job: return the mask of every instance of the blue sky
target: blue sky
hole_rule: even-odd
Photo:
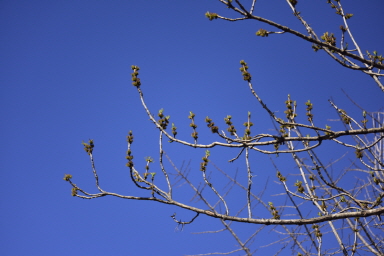
[[[250,93],[239,71],[239,61],[243,59],[248,63],[255,89],[271,109],[283,115],[284,103],[288,94],[302,106],[301,114],[306,113],[304,104],[309,98],[314,104],[315,122],[324,127],[338,117],[326,101],[331,97],[343,108],[359,116],[361,112],[347,98],[341,89],[369,112],[384,108],[383,93],[367,75],[342,68],[322,52],[313,52],[310,45],[290,35],[272,35],[267,38],[256,37],[255,32],[266,25],[248,21],[231,23],[218,20],[210,22],[203,14],[208,11],[236,17],[217,1],[70,1],[5,1],[0,1],[0,105],[1,128],[0,185],[2,189],[0,220],[0,255],[179,255],[230,251],[236,248],[235,240],[227,234],[190,234],[196,232],[221,229],[219,221],[203,216],[181,231],[169,216],[176,211],[178,217],[188,220],[194,214],[174,207],[142,201],[129,201],[109,197],[91,200],[84,200],[70,196],[70,186],[62,179],[65,173],[73,174],[73,182],[89,192],[96,192],[88,157],[80,143],[89,139],[95,140],[95,158],[101,184],[105,190],[130,195],[144,195],[130,181],[125,159],[127,131],[132,130],[136,138],[132,147],[137,166],[145,165],[144,157],[151,156],[156,159],[152,169],[158,172],[158,133],[145,114],[136,90],[131,84],[130,65],[140,65],[140,76],[146,101],[153,114],[162,108],[179,129],[180,138],[190,140],[188,113],[194,111],[203,143],[216,140],[205,126],[204,119],[207,115],[224,128],[223,118],[230,113],[239,125],[246,120],[247,112],[252,111],[252,118],[257,125],[253,133],[272,132],[273,125]],[[381,0],[373,0],[368,3],[345,1],[345,11],[356,14],[349,23],[362,49],[382,53],[384,38],[381,17],[384,4]],[[298,8],[319,35],[326,31],[337,33],[341,21],[324,1],[314,1],[306,5],[299,1]],[[283,1],[260,1],[256,5],[256,14],[305,32]],[[191,161],[191,171],[197,173],[204,150],[185,149],[176,145],[166,145],[166,150],[178,166]],[[212,149],[212,162],[229,172],[241,171],[242,164],[226,164],[238,153],[219,149],[217,155]],[[263,171],[262,179],[276,180],[274,167],[257,161],[263,156],[254,154],[255,169]],[[187,204],[191,197],[186,193],[177,196]],[[254,248],[269,243],[261,238],[255,244]],[[294,169],[294,164],[281,162],[281,166]],[[266,180],[258,180],[262,185]]]

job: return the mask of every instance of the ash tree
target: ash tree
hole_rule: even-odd
[[[289,94],[286,101],[284,114],[276,114],[258,94],[252,76],[252,64],[241,60],[239,64],[239,82],[247,87],[262,110],[268,112],[276,131],[253,134],[254,120],[252,113],[248,112],[242,127],[236,126],[230,114],[219,121],[208,117],[198,119],[193,112],[189,112],[190,137],[179,138],[177,125],[171,122],[170,116],[162,109],[155,114],[150,111],[143,96],[145,85],[140,79],[140,67],[133,65],[131,77],[133,86],[137,91],[147,115],[159,132],[159,166],[153,166],[153,158],[147,157],[144,162],[134,159],[135,149],[134,133],[130,130],[127,137],[128,147],[126,156],[131,182],[140,190],[146,191],[147,196],[124,195],[106,191],[100,186],[93,155],[94,141],[83,142],[85,151],[89,155],[98,193],[90,193],[72,181],[72,175],[66,174],[64,178],[72,187],[72,195],[84,199],[92,199],[107,196],[114,196],[123,199],[151,201],[179,207],[181,211],[170,216],[181,226],[192,224],[201,215],[220,221],[224,229],[212,232],[229,232],[239,246],[228,252],[198,254],[203,255],[240,253],[250,256],[258,252],[253,243],[262,230],[267,229],[276,235],[274,245],[277,254],[289,250],[291,255],[384,255],[383,222],[381,216],[384,212],[383,202],[384,192],[384,125],[382,112],[368,112],[361,108],[361,115],[354,116],[330,99],[329,104],[339,116],[339,123],[336,129],[326,124],[317,124],[313,110],[317,107],[309,100],[303,104],[298,104]],[[384,87],[380,79],[383,75],[380,71],[384,68],[382,55],[375,51],[363,50],[354,36],[348,22],[354,15],[345,11],[340,0],[325,1],[341,20],[339,31],[315,31],[308,21],[300,13],[300,3],[295,0],[286,0],[287,6],[304,29],[300,32],[276,22],[254,15],[256,1],[218,0],[234,13],[235,18],[222,16],[218,13],[208,12],[204,15],[211,21],[218,20],[237,22],[248,20],[267,25],[274,30],[260,29],[255,34],[262,37],[278,36],[282,34],[292,34],[299,40],[304,40],[316,52],[325,52],[332,60],[340,64],[340,68],[345,68],[364,73],[373,86],[379,86],[379,93],[384,92]],[[351,150],[355,152],[355,160],[336,173],[332,171],[332,166],[317,153],[319,147],[330,147],[337,144],[346,151]],[[193,164],[178,168],[164,149],[179,144],[185,147],[203,149],[199,165]],[[258,154],[270,156],[273,181],[263,188],[252,186],[258,177],[252,170],[250,159]],[[228,148],[234,152],[234,157],[229,162],[244,161],[244,167],[235,173],[226,172],[209,159],[221,148]],[[193,192],[194,201],[180,201],[178,194],[181,182]],[[244,239],[237,229],[238,222],[252,225],[254,232]],[[289,157],[296,168],[278,168],[281,155]],[[211,133],[212,143],[204,144],[199,142],[199,131]],[[193,212],[194,216],[189,219],[182,217],[185,210]],[[272,191],[284,191],[271,198]],[[297,115],[300,111],[305,113],[305,119]],[[222,175],[226,180],[216,179],[217,175]],[[206,128],[197,128],[205,121]],[[230,193],[236,193],[236,203]]]

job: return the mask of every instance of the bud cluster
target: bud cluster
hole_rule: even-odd
[[[267,203],[269,204],[269,209],[272,211],[273,219],[279,220],[280,218],[280,216],[277,210],[274,206],[272,202]]]
[[[251,74],[247,71],[248,69],[247,63],[243,60],[241,60],[240,63],[242,66],[240,69],[240,70],[242,73],[243,79],[246,81],[250,82],[251,80]]]
[[[298,115],[295,112],[296,104],[297,106],[296,101],[292,101],[290,98],[290,95],[288,95],[288,100],[286,101],[285,102],[287,110],[284,111],[288,120],[292,120]]]
[[[177,128],[174,124],[173,122],[172,124],[172,133],[175,138],[177,134]]]
[[[250,129],[253,125],[253,124],[250,120],[251,114],[252,113],[248,112],[248,118],[247,123],[246,121],[243,125],[247,128],[245,130],[243,139],[246,140],[247,140],[251,139],[250,135],[251,133],[251,129]]]
[[[195,114],[191,111],[190,112],[190,116],[189,114],[188,118],[191,119],[190,127],[194,128],[193,129],[193,133],[190,135],[195,139],[195,143],[198,138],[198,132],[196,130],[197,126],[194,121]]]
[[[321,39],[325,41],[328,44],[334,46],[336,45],[336,39],[333,33],[329,34],[330,33],[326,32],[321,36]]]
[[[263,29],[259,29],[256,33],[257,36],[266,37],[268,37],[268,33],[269,34],[267,30]]]
[[[320,232],[319,227],[319,226],[315,224],[311,227],[315,230],[315,234],[317,238],[318,238],[322,237],[322,233]]]
[[[72,179],[72,175],[68,174],[65,174],[64,178],[62,178],[66,181],[70,181],[68,180]]]
[[[89,140],[88,144],[84,142],[82,142],[83,147],[84,145],[84,150],[89,154],[87,155],[91,155],[93,151],[94,145],[94,144],[93,140]]]
[[[345,110],[341,109],[339,109],[338,112],[340,113],[342,120],[345,124],[350,124],[351,120],[351,119],[347,114]]]
[[[127,167],[132,168],[134,165],[133,161],[132,161],[134,157],[133,156],[131,153],[131,151],[130,147],[133,142],[133,137],[134,139],[132,132],[133,131],[129,131],[127,138],[128,146],[127,154],[126,158],[128,161],[126,165]]]
[[[133,70],[132,77],[132,85],[138,87],[141,85],[140,78],[138,78],[139,73],[137,72],[141,69],[138,66],[132,65],[131,68]]]
[[[216,126],[215,125],[213,121],[212,123],[212,118],[211,120],[208,116],[205,118],[205,122],[206,122],[208,127],[210,128],[212,133],[218,133],[218,129],[220,129]]]
[[[226,116],[228,117],[224,118],[225,123],[228,125],[227,131],[230,132],[231,135],[235,135],[236,134],[236,130],[234,126],[231,121],[232,116],[228,115]]]
[[[206,12],[205,15],[211,22],[213,19],[217,19],[218,18],[218,14],[214,13]]]
[[[378,55],[377,51],[373,51],[373,54],[372,54],[367,51],[366,51],[369,58],[373,61],[378,63],[379,64],[383,64],[384,56],[383,58],[382,54]]]
[[[210,151],[208,150],[206,150],[206,153],[204,157],[202,158],[203,162],[201,162],[200,166],[200,170],[204,172],[206,171],[206,167],[209,161],[208,158],[210,155]]]
[[[313,108],[313,104],[312,104],[309,99],[305,104],[307,106],[306,111],[307,111],[306,114],[307,118],[308,116],[308,121],[312,123],[313,119],[313,114],[311,112]]]
[[[158,113],[158,117],[161,119],[158,120],[158,124],[165,130],[167,127],[167,126],[169,123],[170,116],[164,116],[163,113],[164,110],[162,109],[160,109]]]
[[[277,174],[276,174],[279,179],[281,182],[285,182],[286,181],[286,177],[285,177],[278,171],[277,170]]]
[[[343,16],[343,13],[341,7],[337,7],[331,0],[327,0],[327,3],[330,4],[331,8],[336,10],[336,14],[341,15],[339,16]],[[349,19],[354,15],[352,14],[348,13],[344,15],[345,19]],[[340,0],[334,0],[337,2]]]
[[[298,181],[293,185],[297,187],[297,191],[300,193],[304,193],[305,190],[303,186],[302,185],[302,181]]]

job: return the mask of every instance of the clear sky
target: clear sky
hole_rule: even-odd
[[[190,0],[174,1],[111,1],[93,0],[41,1],[3,0],[0,4],[0,114],[1,121],[0,166],[1,207],[0,216],[0,255],[180,255],[230,251],[237,248],[234,239],[227,234],[191,234],[195,232],[221,229],[219,221],[202,216],[181,231],[170,217],[175,211],[179,219],[188,220],[194,213],[173,207],[145,201],[131,201],[108,197],[91,200],[84,200],[71,196],[70,185],[62,180],[65,173],[73,174],[73,182],[89,192],[97,192],[88,158],[81,145],[82,140],[95,139],[94,154],[102,188],[108,191],[129,195],[145,195],[131,183],[125,157],[127,132],[131,129],[136,137],[132,148],[137,166],[145,166],[144,156],[152,156],[155,160],[152,171],[158,171],[158,133],[145,114],[136,90],[131,84],[130,65],[138,65],[144,94],[148,105],[154,114],[162,107],[179,129],[179,137],[191,141],[188,114],[194,111],[201,136],[201,143],[217,140],[205,126],[204,118],[208,115],[225,130],[223,119],[229,113],[239,125],[245,121],[249,110],[256,125],[255,132],[272,132],[273,125],[250,93],[239,71],[239,61],[243,59],[248,63],[256,90],[272,110],[283,115],[284,103],[288,94],[302,106],[301,114],[305,113],[304,103],[309,99],[314,103],[315,123],[323,127],[338,118],[326,100],[332,98],[344,109],[361,116],[361,111],[352,105],[342,90],[369,112],[384,108],[383,93],[369,77],[361,73],[345,69],[321,52],[315,53],[308,44],[291,35],[272,35],[267,38],[255,37],[255,31],[268,26],[254,21],[232,23],[218,20],[210,22],[203,14],[208,11],[237,18],[217,1]],[[349,21],[352,31],[363,50],[383,52],[384,39],[382,14],[384,7],[383,0],[372,0],[368,3],[360,1],[345,1],[344,8],[355,16]],[[338,27],[342,22],[324,0],[298,4],[298,9],[319,35],[326,31],[334,32],[339,41]],[[256,6],[255,14],[305,32],[284,2],[259,0]],[[186,149],[170,144],[165,149],[178,167],[191,161],[191,175],[200,175],[199,166],[204,150]],[[238,152],[222,152],[212,150],[212,162],[229,172],[242,171],[241,163],[227,164]],[[274,167],[256,162],[260,154],[254,154],[255,172],[263,170],[263,179],[270,175],[270,182],[276,180]],[[191,194],[179,194],[178,199],[190,204]],[[261,237],[255,243],[254,248],[270,243]],[[294,168],[294,163],[281,163],[280,167]]]

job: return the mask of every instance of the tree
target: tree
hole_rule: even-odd
[[[144,98],[138,66],[132,65],[132,84],[137,90],[147,115],[159,131],[159,170],[152,171],[153,158],[147,156],[144,170],[134,161],[133,132],[128,133],[127,165],[133,185],[147,192],[147,196],[122,195],[105,191],[100,186],[93,156],[94,141],[83,142],[84,148],[90,158],[98,192],[94,194],[87,192],[72,182],[72,176],[68,174],[63,178],[72,185],[72,195],[82,198],[91,199],[110,195],[126,199],[154,201],[183,208],[196,213],[190,220],[181,220],[173,214],[174,221],[182,226],[189,224],[201,215],[217,219],[223,224],[223,231],[229,231],[240,247],[229,253],[242,251],[247,255],[253,255],[252,242],[262,229],[270,228],[281,236],[275,241],[282,244],[277,252],[290,247],[295,255],[312,255],[338,254],[349,255],[369,253],[381,256],[384,252],[382,221],[380,215],[384,213],[383,201],[384,193],[384,138],[383,112],[370,113],[362,109],[362,116],[352,116],[332,100],[328,101],[340,118],[339,125],[316,124],[313,111],[314,107],[309,99],[301,108],[289,95],[285,103],[286,109],[283,116],[277,114],[263,101],[254,88],[254,80],[248,64],[242,59],[239,66],[242,77],[256,100],[271,118],[275,129],[274,133],[261,133],[253,135],[253,114],[248,112],[242,132],[229,115],[224,118],[225,127],[218,125],[216,120],[206,117],[205,122],[214,139],[211,143],[199,143],[198,121],[192,111],[189,115],[192,140],[179,139],[177,127],[163,109],[159,110],[156,117],[148,108]],[[205,16],[210,20],[220,19],[230,21],[255,20],[270,26],[278,31],[259,29],[256,36],[265,37],[274,34],[291,34],[311,44],[314,52],[323,51],[343,67],[368,74],[379,88],[384,91],[380,78],[384,58],[375,51],[363,53],[353,35],[347,21],[354,15],[345,13],[340,1],[327,1],[344,23],[340,28],[340,42],[338,47],[337,34],[325,31],[320,37],[299,12],[299,3],[295,0],[287,0],[287,5],[306,30],[306,34],[253,14],[256,0],[246,7],[238,0],[219,1],[240,17],[229,18],[208,11]],[[200,172],[191,173],[189,164],[179,169],[165,151],[165,147],[171,147],[176,144],[205,150],[200,163]],[[258,174],[252,171],[250,160],[255,152],[269,156],[276,176],[274,184],[261,188],[253,187]],[[331,170],[338,163],[327,164],[317,150],[332,146],[355,151],[356,160],[336,173]],[[217,148],[226,148],[236,151],[236,156],[230,162],[244,160],[244,168],[237,173],[224,172],[211,161],[211,155],[216,154]],[[183,182],[189,186],[198,202],[186,203],[178,200],[178,190],[175,184]],[[236,230],[237,222],[255,224],[256,230],[244,239]],[[277,163],[290,157],[297,169],[281,170]],[[227,180],[215,179],[210,168],[222,174]],[[305,119],[297,114],[305,107]],[[325,241],[324,236],[333,236],[333,241]]]

